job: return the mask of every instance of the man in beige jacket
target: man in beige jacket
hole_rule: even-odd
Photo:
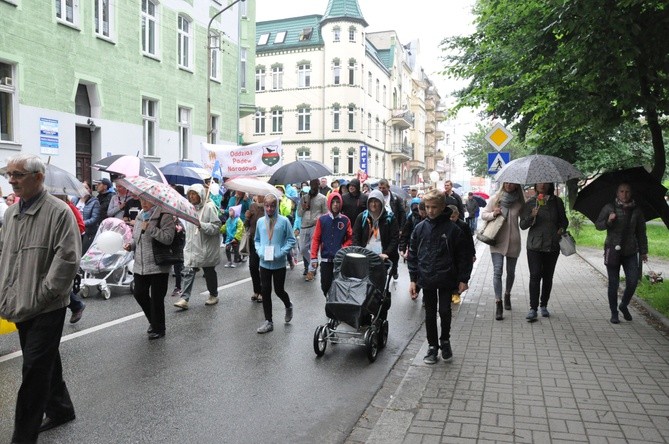
[[[0,239],[0,317],[16,323],[23,355],[22,383],[17,396],[15,424],[12,442],[35,443],[39,433],[75,419],[75,412],[63,377],[59,346],[70,293],[79,265],[81,250],[81,239],[74,215],[66,203],[49,194],[44,188],[45,166],[41,159],[34,155],[20,154],[8,159],[5,174],[15,194],[21,198],[19,203],[7,209]]]

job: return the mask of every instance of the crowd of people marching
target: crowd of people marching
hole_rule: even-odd
[[[69,323],[77,323],[86,307],[72,288],[82,255],[89,248],[103,220],[117,217],[132,228],[132,240],[122,247],[134,253],[133,294],[149,322],[148,339],[165,337],[165,301],[172,272],[175,276],[174,305],[181,310],[188,310],[195,279],[201,269],[209,295],[204,303],[211,307],[219,302],[217,269],[224,249],[227,269],[247,264],[252,282],[252,300],[263,304],[265,321],[256,330],[260,335],[274,331],[272,292],[284,306],[284,323],[292,322],[294,306],[285,288],[287,271],[300,266],[306,282],[320,277],[320,289],[326,296],[333,282],[335,254],[349,245],[364,247],[390,264],[390,276],[397,280],[401,258],[405,258],[410,278],[409,295],[414,301],[422,292],[428,348],[424,363],[433,364],[453,357],[450,339],[451,307],[467,289],[476,257],[474,241],[478,215],[484,223],[504,218],[491,251],[496,320],[504,320],[504,310],[511,310],[511,297],[521,245],[520,230],[528,230],[526,250],[530,273],[528,322],[551,316],[548,309],[554,273],[560,252],[559,242],[568,225],[564,204],[551,183],[537,183],[528,200],[520,184],[503,183],[482,209],[470,193],[464,201],[454,190],[452,181],[445,181],[443,190],[432,189],[419,196],[419,190],[413,187],[407,200],[391,192],[389,181],[381,179],[374,190],[354,179],[345,184],[324,179],[277,187],[276,193],[252,196],[239,192],[211,193],[211,179],[186,188],[174,186],[197,211],[197,224],[185,223],[144,199],[136,199],[121,184],[105,178],[95,183],[97,195],[86,182],[86,195],[76,201],[44,191],[45,165],[38,156],[18,155],[8,160],[5,174],[17,196],[8,196],[0,207],[3,225],[0,246],[0,316],[17,324],[24,358],[22,386],[18,394],[13,442],[35,442],[38,433],[75,419],[74,410],[63,378],[58,346],[68,305],[72,312]],[[618,310],[631,321],[628,305],[636,284],[637,254],[646,260],[647,244],[643,216],[635,205],[629,185],[620,184],[614,203],[604,207],[595,227],[607,231],[606,245],[619,256],[617,262],[607,258],[611,323],[618,323]],[[172,247],[179,238],[184,261],[166,263],[160,260],[156,243]],[[621,265],[628,278],[621,305],[617,303],[618,276]],[[393,296],[388,292],[378,316],[385,321]]]

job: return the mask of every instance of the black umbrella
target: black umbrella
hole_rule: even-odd
[[[319,161],[309,160],[305,160],[301,161],[295,161],[282,166],[275,171],[268,181],[270,184],[277,185],[284,185],[290,183],[299,183],[313,179],[318,179],[322,177],[332,175],[332,171],[325,165]]]
[[[624,182],[631,186],[633,198],[642,211],[646,221],[661,217],[664,223],[669,227],[669,206],[665,203],[664,196],[668,190],[642,167],[636,167],[622,170],[607,172],[601,175],[579,192],[573,207],[595,223],[602,209],[605,204],[614,202],[619,184]]]

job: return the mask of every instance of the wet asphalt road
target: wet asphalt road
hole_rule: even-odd
[[[376,363],[369,364],[364,347],[345,344],[329,345],[323,358],[317,358],[313,350],[313,336],[316,326],[325,322],[324,301],[318,280],[310,283],[303,280],[300,266],[288,273],[286,286],[295,306],[294,320],[289,324],[283,324],[284,308],[274,296],[274,332],[261,336],[254,331],[264,321],[262,305],[250,301],[252,287],[246,266],[234,269],[223,268],[222,263],[219,268],[220,304],[209,307],[204,305],[204,277],[198,277],[189,310],[183,312],[171,305],[177,298],[166,297],[167,337],[150,342],[145,332],[148,324],[128,289],[115,289],[108,301],[95,294],[86,300],[87,307],[82,320],[73,325],[66,322],[60,349],[64,364],[64,375],[76,408],[77,420],[40,435],[41,443],[183,443],[218,443],[343,442],[409,341],[422,324],[423,314],[420,304],[412,302],[407,295],[408,277],[405,266],[400,266],[400,278],[389,315],[390,330],[387,348],[380,352]],[[17,334],[0,336],[0,442],[10,442],[16,396],[20,381],[21,357],[12,352],[20,350]]]

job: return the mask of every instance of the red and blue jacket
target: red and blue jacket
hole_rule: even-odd
[[[321,259],[325,261],[332,261],[339,250],[352,244],[352,228],[351,223],[347,216],[340,212],[335,216],[332,212],[332,208],[331,204],[333,199],[338,199],[342,203],[342,196],[337,192],[332,192],[328,195],[327,204],[330,212],[322,216],[317,220],[314,233],[312,237],[311,252],[311,259],[318,259],[319,248],[321,255]]]

